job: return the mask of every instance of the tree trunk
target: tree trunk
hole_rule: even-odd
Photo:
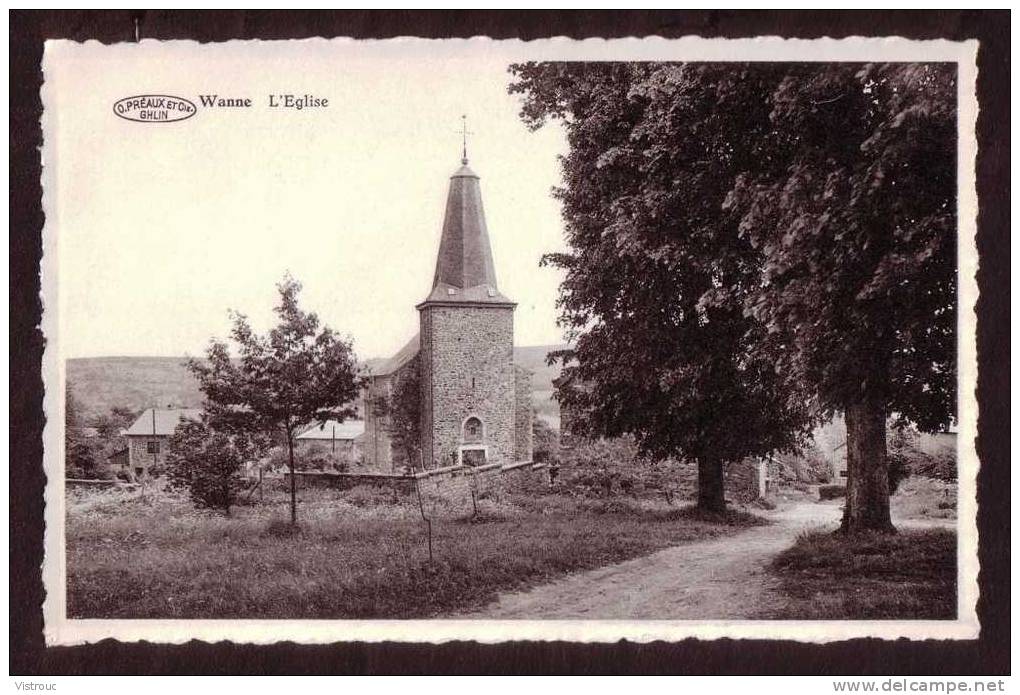
[[[865,398],[848,406],[845,412],[847,435],[847,471],[846,498],[841,530],[853,532],[867,530],[886,532],[894,532],[890,514],[888,467],[886,443],[886,414],[884,406],[873,400]]]
[[[296,502],[296,482],[294,454],[292,433],[288,431],[287,436],[289,459],[288,463],[290,475],[290,499],[291,525],[297,525]]]
[[[725,504],[722,462],[717,460],[698,459],[698,508],[707,511],[718,512],[725,511]]]

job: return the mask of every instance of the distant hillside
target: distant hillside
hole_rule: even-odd
[[[83,408],[86,417],[108,414],[111,409],[118,406],[139,410],[154,406],[196,407],[201,405],[202,399],[197,383],[185,366],[185,357],[98,357],[67,360],[67,376],[70,389]],[[558,408],[549,400],[552,392],[552,381],[559,373],[559,365],[551,368],[545,364],[546,354],[563,346],[527,346],[515,348],[515,361],[533,372],[532,384],[536,406],[547,419],[558,421]]]
[[[71,359],[67,360],[67,378],[70,390],[80,403],[86,416],[104,415],[117,406],[138,410],[156,406],[195,407],[203,402],[197,383],[185,366],[185,357],[99,357]]]

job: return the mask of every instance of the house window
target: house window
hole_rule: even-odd
[[[160,442],[156,440],[151,440],[147,442],[146,451],[150,454],[158,454],[160,451]]]

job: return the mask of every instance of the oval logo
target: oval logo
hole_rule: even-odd
[[[189,118],[195,114],[197,110],[195,104],[184,98],[167,95],[139,95],[120,99],[113,104],[113,110],[116,115],[129,121],[151,123],[162,123],[180,121]]]

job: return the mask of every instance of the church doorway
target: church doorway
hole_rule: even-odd
[[[487,452],[485,447],[472,448],[462,447],[460,452],[461,454],[461,465],[476,467],[484,465],[486,461]]]

